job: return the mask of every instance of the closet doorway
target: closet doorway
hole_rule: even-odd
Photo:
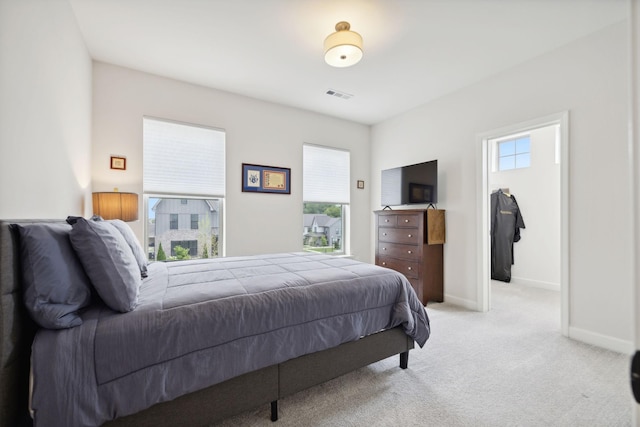
[[[564,335],[568,335],[569,306],[568,245],[568,111],[487,132],[479,136],[479,161],[481,165],[478,194],[480,198],[478,214],[479,227],[478,270],[478,311],[487,311],[491,309],[491,223],[490,200],[492,193],[499,190],[514,196],[517,200],[526,228],[521,230],[522,240],[514,245],[514,264],[511,268],[511,282],[515,284],[540,287],[560,291],[561,330]],[[498,150],[502,144],[502,153]]]

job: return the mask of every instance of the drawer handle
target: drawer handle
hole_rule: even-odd
[[[412,234],[409,234],[408,237],[411,238],[412,236]]]
[[[388,249],[385,247],[382,248],[384,252],[385,251]]]
[[[408,267],[408,270],[412,270],[412,267]]]
[[[383,236],[387,236],[387,233],[385,232],[383,232]]]
[[[383,267],[385,264],[386,266],[386,262],[382,262]]]
[[[407,219],[405,219],[405,223],[408,223],[410,221]]]
[[[385,223],[386,221],[388,224],[389,220],[390,219],[385,219]]]
[[[410,250],[406,251],[409,253],[407,254],[412,254],[412,251]]]

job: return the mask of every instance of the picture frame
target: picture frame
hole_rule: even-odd
[[[357,188],[359,189],[363,189],[365,188],[365,184],[364,180],[357,180]]]
[[[111,156],[110,159],[110,167],[111,169],[120,170],[126,170],[126,158],[122,157],[115,156]]]
[[[290,168],[279,167],[242,163],[242,192],[266,193],[283,194],[290,194],[291,189],[290,184]]]

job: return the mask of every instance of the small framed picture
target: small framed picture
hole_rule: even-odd
[[[111,169],[122,170],[126,170],[126,158],[122,157],[111,156],[110,161],[110,167]]]
[[[290,168],[275,167],[259,165],[248,164],[242,163],[242,192],[249,192],[272,193],[290,194]]]
[[[360,189],[364,189],[365,185],[365,184],[364,180],[357,180],[357,188]]]

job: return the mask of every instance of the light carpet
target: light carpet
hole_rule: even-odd
[[[408,370],[400,370],[397,357],[387,359],[279,401],[279,421],[272,424],[268,405],[223,421],[219,426],[412,426],[632,426],[632,401],[629,383],[629,356],[602,349],[567,339],[560,334],[559,292],[494,281],[492,288],[492,310],[487,313],[474,312],[445,303],[428,305],[427,310],[431,320],[432,335],[424,348],[411,350]]]

